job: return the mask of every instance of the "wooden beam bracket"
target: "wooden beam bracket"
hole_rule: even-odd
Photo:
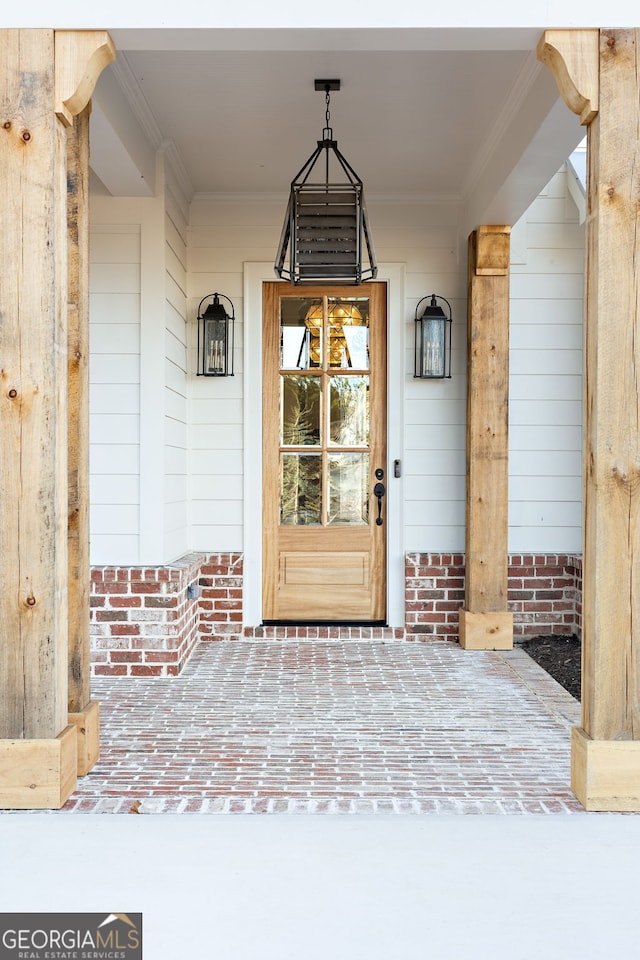
[[[81,113],[89,102],[101,72],[116,59],[115,47],[111,38],[106,31],[55,31],[55,112],[62,123],[68,127],[72,126],[74,117]]]
[[[599,31],[595,29],[577,30],[546,30],[537,46],[537,58],[550,69],[556,81],[560,93],[569,109],[579,116],[581,125],[589,125],[599,111]]]
[[[477,228],[475,232],[475,259],[474,268],[476,276],[508,276],[510,268],[510,239],[511,227],[506,225],[484,225]]]

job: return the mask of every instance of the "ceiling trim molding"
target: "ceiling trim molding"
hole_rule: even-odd
[[[501,143],[514,120],[518,115],[542,68],[536,57],[535,52],[531,51],[525,60],[503,108],[489,132],[480,150],[463,186],[462,195],[465,200],[471,197]]]
[[[128,60],[126,54],[121,52],[115,62],[111,67],[115,78],[141,127],[144,134],[155,151],[162,150],[166,160],[181,189],[188,201],[194,197],[194,188],[178,149],[172,140],[164,138]]]

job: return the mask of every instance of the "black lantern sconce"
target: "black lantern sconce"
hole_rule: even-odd
[[[325,91],[326,104],[325,123],[322,140],[317,142],[317,147],[291,183],[289,200],[274,267],[277,276],[294,284],[315,284],[330,283],[357,284],[376,278],[377,266],[365,206],[363,182],[339,150],[330,125],[330,91],[340,89],[340,80],[315,80],[315,91]]]
[[[442,379],[451,377],[451,341],[452,313],[450,303],[444,298],[433,294],[420,300],[416,308],[415,323],[415,359],[414,378],[427,379]],[[438,304],[439,299],[448,306],[448,317]],[[420,316],[420,306],[428,300],[429,302]]]
[[[217,292],[206,296],[201,300],[198,309],[198,365],[197,376],[225,377],[234,375],[233,364],[235,316],[233,304],[229,298]],[[231,308],[231,315],[227,313],[224,304],[220,303],[220,298],[227,301]],[[203,303],[212,298],[203,311]]]

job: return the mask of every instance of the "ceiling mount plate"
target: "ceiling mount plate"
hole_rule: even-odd
[[[339,91],[341,82],[340,79],[315,79],[314,83],[316,91],[321,91],[325,92],[327,88],[331,91]]]

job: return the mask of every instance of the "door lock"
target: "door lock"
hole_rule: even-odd
[[[382,510],[382,499],[385,494],[385,487],[383,483],[379,482],[374,485],[373,492],[377,499],[378,503],[378,515],[376,521],[376,525],[381,526],[383,522],[381,514]],[[376,471],[376,475],[381,471]]]

